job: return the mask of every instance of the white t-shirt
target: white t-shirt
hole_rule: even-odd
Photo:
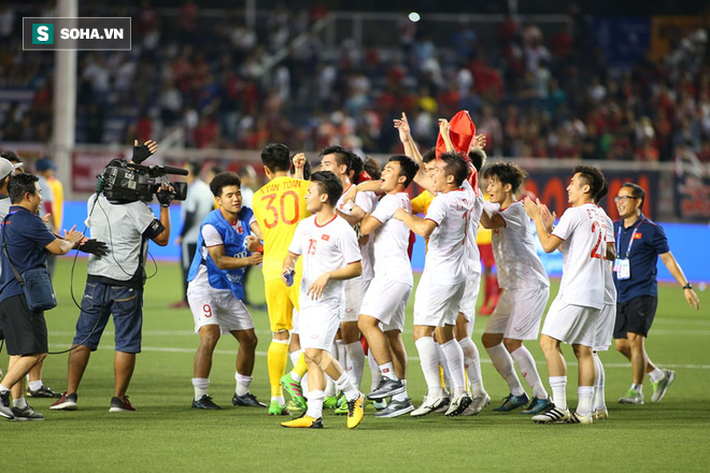
[[[313,282],[325,272],[337,270],[362,259],[355,232],[345,219],[337,215],[331,220],[323,225],[317,225],[315,214],[299,222],[289,248],[289,252],[303,257],[303,274],[301,284],[300,308],[303,310],[318,303],[306,296],[306,292]],[[321,302],[343,302],[343,280],[330,280],[324,289]]]
[[[530,220],[525,211],[521,202],[516,202],[499,212],[505,223],[504,227],[497,228],[492,230],[492,247],[496,262],[498,282],[501,288],[509,289],[537,284],[549,285],[549,279],[542,263],[536,252]]]
[[[147,203],[140,201],[123,204],[111,204],[101,193],[92,213],[92,206],[97,194],[93,194],[88,201],[88,210],[91,214],[91,237],[106,243],[110,250],[109,255],[99,258],[93,255],[89,255],[87,269],[89,275],[105,277],[120,281],[128,281],[135,275],[140,260],[146,261],[148,242],[143,243],[143,234],[156,218]]]
[[[617,298],[617,294],[616,287],[613,280],[612,269],[613,262],[606,262],[604,270],[604,286],[605,290],[604,299],[604,304],[616,304]],[[612,220],[601,207],[598,207],[601,214],[604,220],[605,241],[605,245],[603,250],[603,254],[606,255],[606,243],[615,243],[614,229]]]
[[[383,277],[390,281],[395,281],[413,285],[412,271],[408,253],[410,229],[405,223],[393,218],[397,209],[401,208],[411,214],[411,203],[407,192],[385,195],[371,214],[373,218],[377,219],[382,225],[376,229],[371,237],[374,241],[375,262],[374,267],[375,275],[379,278]]]
[[[563,270],[558,296],[564,303],[602,309],[604,301],[604,279],[605,263],[604,256],[606,249],[604,225],[604,220],[597,206],[589,202],[580,206],[568,208],[563,214],[551,235],[562,240]]]
[[[425,219],[435,222],[438,226],[430,235],[425,263],[424,272],[429,274],[439,285],[454,285],[465,282],[467,272],[470,270],[468,254],[468,240],[469,218],[473,205],[474,197],[469,186],[436,195],[429,206]]]
[[[368,239],[366,243],[360,247],[362,256],[362,275],[359,277],[368,282],[374,277],[374,261],[375,257],[372,239]],[[371,191],[357,192],[354,204],[361,208],[365,213],[371,213],[373,210],[377,201],[377,197],[375,193]],[[343,198],[345,194],[354,184],[350,184],[344,191],[337,203],[337,209],[344,214],[351,215],[352,208],[348,203],[344,202]]]
[[[197,243],[200,226],[204,219],[214,208],[214,197],[208,184],[199,179],[195,179],[188,187],[186,199],[182,205],[182,216],[184,221],[186,212],[190,212],[194,213],[194,217],[192,225],[186,232],[183,237],[183,242],[188,243]]]

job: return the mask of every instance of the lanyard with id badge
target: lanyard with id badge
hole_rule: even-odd
[[[631,275],[629,256],[638,229],[645,219],[644,218],[636,225],[629,240],[627,250],[624,258],[617,257],[614,262],[613,271],[617,273],[617,280],[626,280],[630,279]],[[623,224],[623,222],[617,233],[617,255],[620,255],[620,248],[619,248],[621,232]]]

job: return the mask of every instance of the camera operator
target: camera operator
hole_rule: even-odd
[[[14,406],[10,407],[10,389],[46,357],[48,349],[46,324],[43,310],[30,310],[23,288],[14,273],[22,275],[29,270],[46,267],[47,253],[62,255],[79,245],[84,238],[82,234],[72,229],[60,238],[50,232],[38,215],[42,199],[37,176],[23,173],[9,177],[8,190],[12,205],[4,220],[1,239],[3,247],[0,257],[2,264],[2,275],[0,279],[0,320],[5,332],[8,353],[11,357],[8,371],[0,384],[0,415],[9,419],[28,420],[42,420],[43,416],[32,409],[23,397],[13,400]]]
[[[170,230],[169,206],[172,199],[172,187],[163,183],[156,193],[161,206],[158,220],[146,202],[138,198],[114,200],[100,177],[97,193],[88,199],[88,211],[92,237],[107,242],[110,252],[103,260],[89,256],[87,281],[73,344],[75,348],[69,353],[67,389],[50,408],[54,410],[77,410],[77,390],[88,363],[91,352],[96,350],[111,313],[115,327],[115,356],[114,360],[115,392],[110,404],[110,412],[135,411],[126,394],[134,369],[136,356],[141,350],[141,339],[143,292],[145,280],[145,264],[149,239],[161,246],[168,245]],[[158,143],[148,140],[143,146],[134,145],[133,163],[139,163],[155,152]]]

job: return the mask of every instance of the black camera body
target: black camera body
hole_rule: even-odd
[[[104,196],[112,203],[118,204],[138,201],[151,202],[163,183],[170,185],[174,189],[171,193],[173,200],[185,200],[187,195],[187,182],[170,182],[167,177],[168,174],[187,175],[188,171],[184,169],[168,166],[162,166],[158,165],[150,167],[119,159],[113,159],[98,177],[97,192],[103,192]]]

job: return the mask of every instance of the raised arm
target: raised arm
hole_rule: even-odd
[[[543,248],[546,253],[551,253],[557,249],[561,245],[562,240],[551,235],[545,227],[541,213],[541,205],[539,200],[533,201],[528,197],[526,197],[523,202],[525,210],[529,217],[534,221],[540,242]]]

